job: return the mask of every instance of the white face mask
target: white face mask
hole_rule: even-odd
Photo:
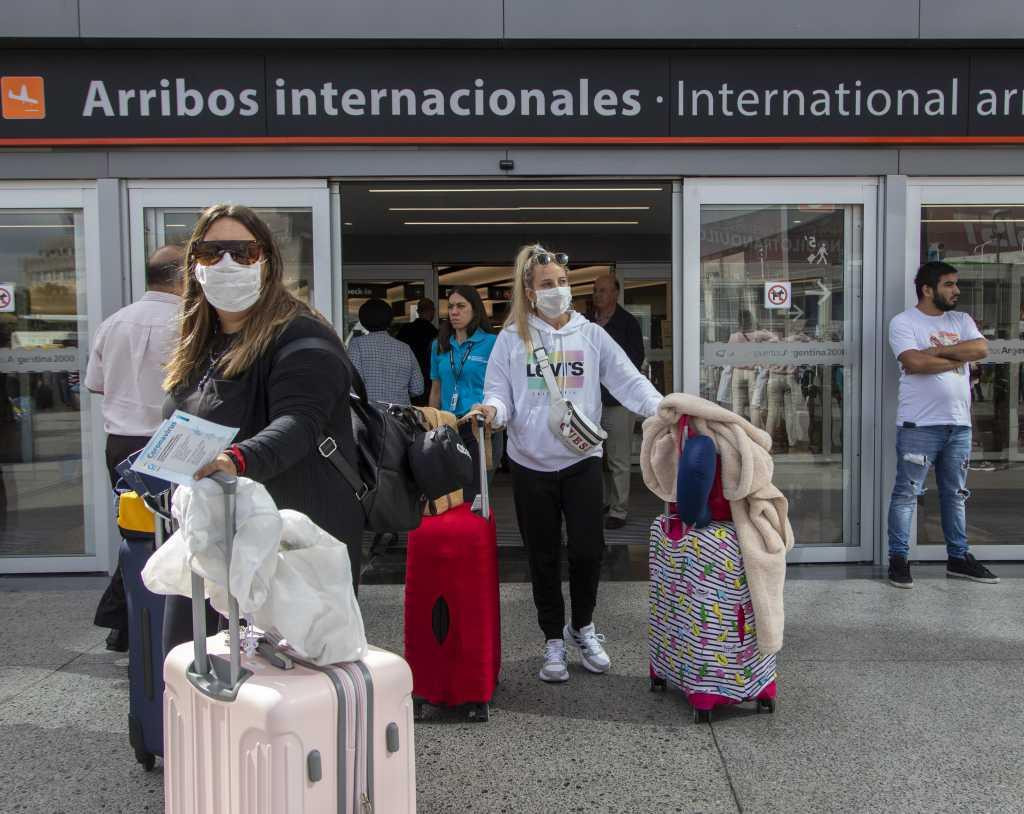
[[[261,291],[261,272],[262,260],[250,265],[237,264],[227,251],[214,266],[195,265],[195,274],[203,289],[207,301],[216,308],[228,312],[236,313],[245,311],[258,301]]]
[[[571,289],[567,286],[535,290],[536,306],[543,315],[553,319],[563,315],[570,307],[572,302]]]

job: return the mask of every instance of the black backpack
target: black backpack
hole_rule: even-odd
[[[314,348],[330,352],[345,364],[351,375],[352,385],[349,402],[358,463],[355,467],[342,455],[334,438],[323,434],[318,440],[318,451],[345,479],[354,491],[364,511],[367,530],[374,532],[400,532],[415,529],[420,525],[427,495],[444,494],[466,486],[466,471],[472,482],[472,460],[462,444],[453,444],[445,433],[427,432],[417,411],[413,408],[370,401],[363,381],[359,373],[333,343],[321,338],[302,338],[288,343],[275,354],[274,363],[295,351]]]

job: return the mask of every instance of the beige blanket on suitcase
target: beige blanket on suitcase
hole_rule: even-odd
[[[756,620],[758,648],[763,655],[775,654],[782,647],[784,622],[783,588],[785,579],[786,553],[794,544],[793,532],[788,519],[788,500],[772,482],[771,437],[740,416],[707,400],[687,394],[670,394],[663,399],[656,414],[643,422],[641,466],[645,484],[663,500],[674,501],[678,466],[677,425],[681,416],[688,415],[694,430],[712,438],[720,455],[723,493],[729,501],[743,558]]]

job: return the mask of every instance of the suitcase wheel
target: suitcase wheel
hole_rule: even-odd
[[[704,710],[694,709],[693,712],[694,723],[700,724],[701,723],[711,723],[711,710]]]
[[[423,714],[425,703],[423,700],[413,698],[413,713],[414,721],[421,721],[423,718]]]
[[[478,722],[487,722],[489,719],[489,704],[485,702],[486,703],[473,704],[469,705],[468,716],[471,721]]]
[[[155,767],[156,758],[154,754],[136,751],[136,758],[139,764],[141,764],[146,772],[151,772]]]
[[[654,692],[658,689],[665,691],[667,688],[667,683],[665,679],[653,676],[650,679],[650,691]]]
[[[757,713],[759,714],[763,713],[774,714],[776,710],[776,706],[775,699],[771,698],[767,699],[757,699]]]

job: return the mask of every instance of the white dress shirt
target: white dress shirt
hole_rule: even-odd
[[[181,300],[177,295],[152,291],[146,293],[141,300],[119,310],[102,323],[95,337],[88,364],[85,383],[87,389],[103,395],[104,428],[108,435],[146,436],[152,434],[160,424],[165,395],[162,384],[165,376],[165,367],[178,335]]]

